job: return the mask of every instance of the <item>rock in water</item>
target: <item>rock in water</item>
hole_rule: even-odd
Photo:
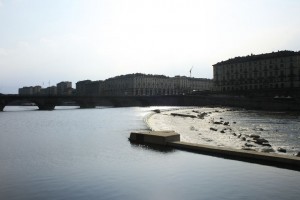
[[[229,124],[229,122],[224,122],[224,125],[228,126]]]
[[[248,147],[254,147],[256,146],[251,144],[245,143],[245,146]]]
[[[277,150],[279,152],[286,153],[286,149],[282,148],[283,147],[278,147]]]
[[[268,143],[269,141],[263,138],[253,138],[254,142],[258,144],[262,144],[261,145],[265,143]]]
[[[260,145],[270,147],[272,146],[268,143],[264,143]]]
[[[214,122],[214,124],[222,124],[222,122],[216,122],[218,121]]]
[[[198,118],[202,119],[208,114],[204,112],[204,113],[199,114],[198,117]]]
[[[300,152],[296,152],[298,153],[294,154],[295,156],[300,157]]]
[[[196,116],[192,115],[185,114],[175,113],[171,113],[172,117],[173,116],[185,117],[196,118]]]
[[[272,148],[264,148],[259,151],[267,153],[274,152],[274,149]]]
[[[255,134],[251,134],[249,137],[253,138],[257,138],[255,139],[260,138],[260,136]]]

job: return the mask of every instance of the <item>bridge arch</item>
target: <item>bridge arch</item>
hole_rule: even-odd
[[[54,110],[56,104],[55,103],[50,101],[46,101],[43,99],[36,99],[28,97],[29,98],[12,98],[2,99],[0,103],[0,111],[4,111],[4,108],[8,105],[15,103],[13,102],[18,102],[19,104],[24,103],[33,103],[37,106],[39,110]]]
[[[22,99],[22,100],[10,98],[8,99],[4,99],[3,101],[3,98],[0,102],[0,111],[4,111],[4,108],[9,105],[23,105],[21,104],[28,105],[33,104],[37,105],[34,102],[28,99]]]

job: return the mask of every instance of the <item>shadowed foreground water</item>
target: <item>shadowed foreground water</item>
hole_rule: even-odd
[[[152,108],[129,108],[67,109],[67,107],[61,107],[53,111],[32,111],[35,107],[6,107],[6,112],[0,113],[0,199],[131,199],[286,199],[297,199],[299,195],[300,172],[253,164],[202,155],[176,150],[161,151],[143,146],[130,144],[127,139],[131,131],[147,128],[142,119]]]

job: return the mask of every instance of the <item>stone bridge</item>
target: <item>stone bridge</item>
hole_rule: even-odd
[[[39,110],[54,110],[56,106],[61,105],[66,102],[73,102],[80,106],[80,108],[94,108],[98,106],[128,107],[129,106],[221,106],[240,107],[252,109],[267,110],[300,111],[300,103],[299,99],[293,99],[288,101],[265,97],[261,98],[253,97],[238,96],[218,95],[190,95],[150,96],[33,96],[11,95],[0,95],[0,111],[3,111],[5,106],[19,101],[35,103],[38,106]]]
[[[80,108],[94,108],[97,106],[111,106],[115,107],[138,106],[179,106],[198,105],[197,99],[200,98],[185,96],[37,96],[27,95],[29,96],[21,95],[0,95],[0,111],[3,111],[4,107],[15,102],[29,102],[34,103],[38,106],[39,110],[54,110],[56,106],[61,105],[66,102],[73,102],[80,106]]]

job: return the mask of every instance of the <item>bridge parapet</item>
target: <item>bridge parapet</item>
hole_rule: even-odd
[[[24,101],[36,103],[40,110],[53,110],[55,106],[60,105],[64,102],[70,102],[68,101],[76,102],[82,108],[93,108],[97,106],[112,106],[116,107],[137,106],[225,106],[240,107],[252,109],[277,110],[300,111],[300,99],[293,99],[293,101],[286,101],[282,102],[274,99],[275,98],[255,98],[243,96],[215,95],[179,96],[172,95],[168,96],[31,96],[9,95],[0,95],[0,111],[2,111],[6,105],[15,101]]]

